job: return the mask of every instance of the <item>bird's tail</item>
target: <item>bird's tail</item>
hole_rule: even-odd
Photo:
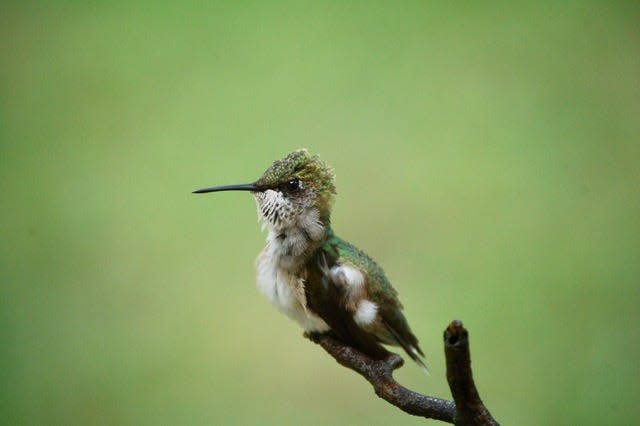
[[[404,348],[407,353],[421,368],[427,375],[430,375],[430,372],[428,368],[424,362],[421,357],[425,357],[421,350],[417,347],[413,346],[409,346],[409,349],[405,348]]]
[[[393,336],[398,345],[402,347],[412,360],[417,363],[420,368],[428,375],[430,375],[430,371],[422,359],[424,356],[424,354],[417,344],[417,341],[412,334],[411,337],[415,343],[410,343],[404,338],[392,327],[387,324],[386,325],[387,328]]]

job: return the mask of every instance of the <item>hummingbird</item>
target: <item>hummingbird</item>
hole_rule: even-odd
[[[422,359],[424,355],[402,312],[403,306],[381,267],[365,253],[336,235],[331,226],[332,203],[336,194],[333,170],[317,155],[310,155],[306,149],[299,149],[276,161],[253,183],[210,187],[193,191],[198,194],[225,191],[249,191],[256,200],[258,215],[268,232],[265,247],[256,259],[257,284],[259,289],[276,308],[301,325],[306,333],[331,333],[334,337],[376,359],[385,359],[391,354],[382,345],[400,346],[428,374],[427,368]]]

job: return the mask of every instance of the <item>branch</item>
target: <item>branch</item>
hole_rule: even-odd
[[[373,387],[377,395],[398,408],[412,415],[439,420],[461,426],[480,425],[498,425],[481,401],[474,383],[471,372],[468,333],[459,320],[450,323],[444,334],[445,355],[447,364],[447,377],[454,401],[450,401],[416,393],[400,385],[393,377],[393,371],[405,363],[399,355],[393,354],[385,360],[376,360],[345,344],[329,334],[305,334],[306,337],[323,347],[337,362],[363,376]]]
[[[480,398],[472,376],[468,332],[463,326],[462,322],[458,320],[453,320],[444,332],[445,355],[447,368],[447,379],[456,407],[456,416],[455,425],[498,425],[497,421],[492,417]]]

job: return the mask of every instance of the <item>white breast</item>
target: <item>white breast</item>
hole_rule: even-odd
[[[268,300],[282,312],[300,324],[305,331],[328,331],[329,327],[321,318],[307,310],[304,289],[304,280],[290,271],[291,262],[290,257],[284,251],[288,241],[278,237],[275,232],[268,232],[267,245],[258,258],[256,263],[258,288],[264,293]],[[290,238],[299,238],[295,234]]]

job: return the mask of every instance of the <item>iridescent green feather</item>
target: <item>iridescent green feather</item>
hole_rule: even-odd
[[[402,309],[402,305],[398,298],[397,292],[392,286],[386,276],[383,269],[372,259],[365,253],[348,242],[336,236],[331,229],[329,231],[323,249],[328,251],[338,258],[340,263],[351,265],[362,271],[367,282],[367,292],[369,297],[373,302],[380,303],[387,305],[392,304],[395,308]]]

